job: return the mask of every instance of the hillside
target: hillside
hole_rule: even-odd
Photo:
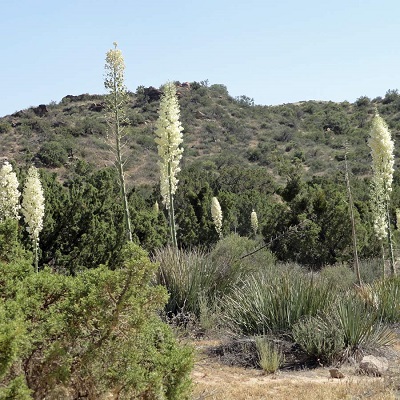
[[[178,91],[181,110],[181,121],[184,127],[184,166],[198,161],[218,167],[225,163],[237,163],[241,165],[263,166],[276,177],[285,161],[302,165],[306,175],[329,175],[339,168],[343,159],[345,142],[349,145],[348,158],[352,173],[358,177],[370,174],[369,148],[366,143],[369,130],[369,122],[376,108],[388,123],[394,138],[400,134],[400,96],[396,90],[389,90],[383,98],[370,99],[362,96],[354,103],[344,102],[340,103],[309,101],[277,106],[255,106],[253,100],[245,96],[234,98],[230,96],[225,86],[217,84],[209,86],[207,82],[178,83]],[[56,170],[61,178],[66,174],[69,165],[79,158],[101,167],[112,164],[113,157],[105,140],[107,129],[104,116],[104,96],[84,94],[77,96],[67,95],[57,104],[40,105],[0,118],[1,156],[22,165],[34,163],[38,166]],[[154,140],[154,132],[160,95],[160,89],[139,87],[131,96],[130,106],[127,112],[130,122],[128,129],[127,172],[128,180],[132,183],[155,183],[158,178],[157,155]],[[396,152],[398,157],[399,147],[396,143]]]

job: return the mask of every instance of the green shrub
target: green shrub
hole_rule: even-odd
[[[175,314],[183,312],[190,312],[199,315],[200,309],[200,298],[207,302],[214,296],[216,289],[214,277],[215,279],[216,272],[214,266],[210,261],[206,252],[199,250],[190,250],[178,249],[171,247],[160,248],[154,251],[154,259],[159,265],[156,282],[165,286],[170,296],[165,311]]]
[[[319,315],[308,317],[298,322],[293,328],[293,338],[309,356],[316,360],[329,363],[345,355],[351,355],[363,349],[371,347],[379,347],[392,344],[395,338],[394,334],[388,326],[383,324],[378,309],[371,305],[368,300],[368,296],[365,295],[366,291],[362,290],[363,296],[350,292],[343,296],[338,297],[332,306]]]
[[[342,351],[344,347],[343,337],[340,330],[336,324],[332,324],[326,315],[309,316],[301,320],[293,326],[293,338],[308,355],[315,361],[323,363],[331,364],[334,360]]]
[[[274,258],[268,250],[260,251],[249,257],[240,258],[254,250],[256,242],[236,235],[231,235],[219,241],[213,249],[209,252],[198,249],[176,249],[168,247],[154,251],[154,259],[159,265],[159,271],[157,275],[157,283],[164,285],[171,294],[165,311],[175,314],[183,311],[194,313],[198,318],[200,314],[200,307],[201,301],[209,306],[237,288],[243,278],[273,262]]]
[[[364,347],[371,346],[378,347],[387,345],[392,343],[394,338],[393,332],[387,326],[382,323],[378,312],[363,301],[359,297],[352,294],[346,296],[340,297],[335,305],[335,312],[334,316],[338,324],[339,329],[342,334],[345,348],[352,352]]]
[[[369,285],[365,285],[359,289],[358,293],[366,305],[375,310],[383,321],[387,323],[400,323],[400,277],[391,277],[386,279],[375,282]]]
[[[273,345],[265,338],[261,336],[257,336],[259,337],[255,337],[255,342],[258,356],[259,360],[258,362],[260,367],[263,369],[264,373],[268,374],[275,373],[279,368],[282,364],[284,359],[282,353]]]
[[[236,331],[246,335],[262,334],[266,332],[277,334],[290,332],[294,324],[298,322],[302,317],[315,315],[324,310],[334,301],[336,293],[326,282],[314,278],[296,270],[292,271],[288,270],[280,271],[276,268],[267,268],[263,272],[250,276],[230,295],[225,298],[223,302],[226,322]]]
[[[320,272],[320,276],[328,282],[331,286],[340,290],[346,291],[351,288],[356,281],[356,277],[354,272],[346,265],[340,264],[342,265],[325,266]]]
[[[6,357],[0,358],[2,393],[8,393],[15,388],[15,378],[27,383],[26,387],[33,391],[33,399],[63,398],[62,393],[78,398],[80,393],[86,393],[89,398],[101,398],[107,393],[116,392],[119,399],[145,398],[152,399],[187,399],[189,395],[192,360],[192,349],[178,345],[170,328],[159,319],[158,313],[166,300],[165,290],[150,283],[156,267],[147,257],[144,251],[134,244],[129,244],[124,248],[120,262],[114,272],[103,267],[86,271],[75,276],[65,276],[54,273],[47,268],[35,274],[31,269],[22,274],[11,272],[22,268],[17,265],[0,264],[0,274],[2,281],[0,296],[5,305],[5,314],[0,321],[0,346]],[[15,311],[20,314],[27,333],[22,330],[22,336],[16,348],[6,332],[19,332],[15,329]],[[19,365],[24,365],[25,376],[15,377]],[[18,336],[13,336],[12,340],[17,340]],[[12,398],[30,398],[21,396]]]
[[[12,128],[11,127],[10,123],[6,121],[1,121],[0,124],[0,134],[5,134],[10,132]]]
[[[68,156],[67,151],[60,142],[54,141],[50,141],[43,144],[39,151],[37,155],[40,160],[45,166],[52,167],[60,167],[68,161]]]

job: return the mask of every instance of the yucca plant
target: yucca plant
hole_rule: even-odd
[[[123,154],[123,149],[126,145],[126,127],[129,123],[129,119],[126,117],[125,108],[128,102],[128,93],[124,83],[125,67],[124,59],[121,51],[117,47],[117,43],[114,41],[114,49],[110,49],[106,55],[106,59],[105,70],[106,74],[104,84],[109,93],[106,97],[106,107],[107,111],[106,118],[109,128],[107,136],[109,140],[109,144],[115,157],[115,166],[118,172],[121,195],[124,208],[124,215],[125,233],[127,241],[132,242],[132,233],[130,213],[128,203],[128,199],[125,181],[125,175],[124,168],[126,160]]]
[[[175,314],[183,311],[193,313],[199,316],[200,306],[200,299],[207,301],[215,295],[217,282],[215,280],[216,273],[214,266],[210,261],[206,252],[198,249],[194,250],[177,249],[172,247],[165,247],[154,252],[154,259],[159,265],[159,269],[157,275],[157,283],[165,286],[170,294],[169,300],[166,306],[166,311]]]
[[[214,225],[217,232],[220,238],[222,237],[222,224],[223,216],[221,207],[217,197],[212,197],[211,208],[211,213]]]
[[[18,189],[19,183],[16,174],[13,170],[11,164],[5,162],[0,170],[0,222],[1,222],[8,218],[15,219],[19,219],[18,213],[20,208],[19,201],[20,193]]]
[[[33,243],[34,255],[34,260],[36,272],[38,272],[38,262],[39,254],[38,256],[39,244],[39,235],[43,228],[43,221],[45,209],[45,203],[44,194],[38,171],[34,166],[31,166],[28,171],[27,177],[25,183],[23,193],[22,210],[21,210],[27,225],[26,229]]]
[[[358,296],[360,297],[365,304],[377,312],[382,320],[387,323],[396,323],[400,322],[400,279],[397,277],[392,277],[390,278],[377,281],[371,284],[365,285],[357,291]]]
[[[168,212],[172,244],[175,248],[177,245],[176,230],[174,208],[174,197],[177,187],[178,182],[177,175],[180,170],[179,164],[182,157],[183,149],[181,145],[183,141],[182,134],[183,128],[180,122],[180,110],[176,92],[176,88],[174,83],[169,82],[163,86],[163,95],[160,103],[159,116],[156,123],[155,140],[158,149],[160,172],[160,189],[164,204]]]
[[[383,324],[378,311],[372,308],[358,297],[353,294],[348,295],[340,298],[335,306],[335,314],[337,318],[339,328],[343,336],[344,344],[345,348],[352,352],[356,351],[361,348],[369,346],[373,346],[377,347],[392,344],[395,337],[392,330],[388,326]]]
[[[286,271],[282,272],[275,270],[275,273],[265,272],[253,275],[243,281],[240,287],[223,300],[226,322],[235,330],[247,335],[269,333],[290,333],[294,324],[300,320],[303,316],[314,315],[326,309],[334,300],[336,295],[334,290],[322,280],[314,279],[302,273]]]
[[[393,239],[391,229],[389,210],[390,196],[392,189],[392,185],[394,169],[394,142],[391,137],[391,134],[385,121],[376,113],[372,121],[372,127],[368,144],[371,149],[373,175],[372,180],[372,201],[374,213],[374,227],[377,238],[381,241],[383,250],[383,239],[387,238],[389,249],[389,259],[392,274],[395,274],[394,260]]]

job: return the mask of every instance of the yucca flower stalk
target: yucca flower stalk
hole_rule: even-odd
[[[12,168],[12,165],[6,161],[0,170],[0,222],[2,222],[8,218],[15,219],[19,220],[19,215],[18,215],[20,207],[19,200],[21,194],[18,189],[19,183],[16,175]]]
[[[159,206],[158,201],[155,201],[154,205],[153,206],[153,210],[156,215],[160,214],[159,213]]]
[[[253,209],[251,213],[251,227],[254,233],[254,236],[256,236],[258,229],[258,219],[257,214]]]
[[[124,214],[125,232],[127,240],[132,242],[132,234],[130,214],[126,190],[124,170],[124,165],[126,161],[123,156],[123,148],[126,144],[124,141],[126,133],[124,128],[128,125],[129,121],[125,113],[124,109],[128,101],[128,94],[124,82],[124,74],[125,68],[124,59],[121,52],[117,47],[117,43],[114,42],[114,49],[109,50],[106,54],[106,59],[105,70],[106,72],[104,84],[109,93],[106,97],[107,114],[106,119],[109,126],[109,132],[106,134],[109,140],[109,144],[115,156],[115,165],[118,171],[119,180],[121,192],[121,196],[124,208]]]
[[[158,154],[160,158],[158,162],[160,169],[160,188],[163,202],[168,212],[172,244],[177,247],[176,231],[174,209],[174,195],[176,191],[178,182],[177,175],[180,170],[179,165],[182,155],[183,149],[181,145],[183,141],[182,134],[183,128],[180,122],[180,110],[176,94],[176,89],[174,83],[169,82],[163,86],[163,95],[161,99],[158,119],[156,124],[155,139],[158,149]]]
[[[37,273],[38,271],[38,258],[39,238],[39,234],[43,228],[43,224],[45,201],[42,187],[39,176],[38,170],[33,166],[31,166],[28,171],[27,177],[25,183],[23,193],[22,210],[21,210],[27,225],[26,229],[28,232],[33,243],[35,261],[35,267]]]
[[[221,207],[217,197],[213,197],[212,199],[211,206],[211,213],[214,225],[217,232],[220,238],[222,237],[222,224],[223,216]]]
[[[357,239],[356,226],[354,212],[354,205],[353,198],[350,181],[349,171],[347,159],[348,146],[346,142],[345,149],[345,177],[348,196],[349,208],[350,218],[352,229],[353,252],[354,256],[354,267],[358,282],[361,287],[362,283],[360,271],[360,263],[359,263]]]
[[[394,263],[393,240],[391,231],[389,209],[390,195],[392,190],[392,186],[394,167],[394,142],[391,137],[391,134],[385,121],[376,113],[372,121],[372,127],[368,143],[371,150],[373,175],[372,180],[372,197],[374,216],[374,227],[377,238],[383,243],[384,238],[388,239],[389,251],[389,255],[391,274],[395,274]]]

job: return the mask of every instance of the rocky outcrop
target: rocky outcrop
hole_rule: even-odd
[[[41,104],[37,107],[32,108],[32,109],[36,116],[42,117],[46,115],[48,112],[48,110],[46,106],[47,105]]]
[[[147,88],[144,88],[143,93],[145,96],[148,102],[156,101],[160,100],[162,93],[162,92],[154,87],[151,86]]]
[[[104,110],[105,106],[105,102],[101,102],[99,103],[93,103],[89,106],[89,110],[95,112],[100,112]]]

